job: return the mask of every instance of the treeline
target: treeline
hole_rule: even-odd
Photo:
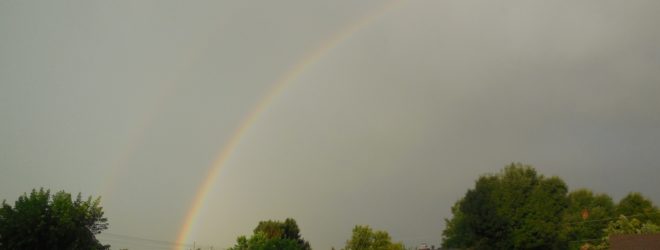
[[[108,222],[100,205],[100,198],[89,197],[84,200],[79,193],[74,199],[70,193],[62,191],[53,194],[49,191],[42,188],[22,195],[15,201],[13,207],[4,200],[0,209],[0,250],[49,250],[70,249],[103,250],[110,249],[110,245],[103,244],[95,237],[108,228]],[[260,222],[254,230],[251,237],[242,236],[238,237],[237,243],[229,250],[311,250],[310,243],[302,237],[295,219],[287,218],[284,222],[269,220]],[[387,232],[374,230],[367,226],[356,226],[353,230],[353,235],[346,243],[345,250],[371,249],[394,250],[404,250],[403,243],[392,242],[391,238]]]
[[[558,177],[546,177],[537,173],[533,167],[520,164],[511,164],[503,169],[500,173],[482,176],[476,182],[474,188],[468,190],[464,197],[457,201],[451,210],[453,215],[452,219],[446,219],[446,229],[442,232],[443,247],[465,249],[608,249],[608,236],[616,234],[634,234],[659,232],[660,213],[657,207],[639,193],[631,193],[615,204],[610,196],[593,192],[584,188],[570,192],[564,181]]]
[[[442,248],[456,249],[608,249],[608,236],[620,234],[660,233],[660,211],[651,201],[638,193],[630,193],[617,203],[607,194],[596,193],[586,189],[570,191],[564,181],[558,177],[547,177],[540,174],[531,166],[520,164],[511,164],[498,173],[479,177],[472,188],[451,207],[452,217],[445,220],[446,227],[442,234]],[[95,237],[109,226],[103,213],[99,198],[82,199],[80,193],[75,199],[68,193],[62,191],[52,195],[49,190],[40,189],[21,195],[12,207],[3,200],[0,210],[0,249],[110,249],[109,245],[103,244]],[[261,221],[250,236],[240,236],[230,250],[311,250],[310,243],[303,238],[295,220],[289,218],[283,221]],[[365,225],[356,225],[353,230],[351,238],[347,239],[342,250],[400,250],[406,249],[402,242],[395,242],[386,231],[375,230]]]
[[[300,234],[300,231],[295,220],[291,218],[287,218],[284,222],[268,220],[269,221],[261,221],[253,231],[253,235],[249,237],[243,236],[238,237],[236,244],[227,250],[311,250],[309,242],[303,239]],[[347,240],[345,245],[344,250],[404,250],[405,248],[402,242],[393,242],[389,234],[385,231],[375,231],[368,226],[356,225],[353,230],[351,238]]]

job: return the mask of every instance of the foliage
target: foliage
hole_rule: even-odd
[[[645,234],[660,233],[660,227],[650,221],[643,222],[635,218],[630,219],[624,215],[620,215],[617,220],[610,222],[605,230],[604,229],[606,236],[602,237],[599,243],[592,248],[597,249],[609,249],[609,237],[614,235],[637,234]]]
[[[74,201],[70,194],[62,191],[51,196],[50,191],[42,188],[38,191],[33,190],[29,195],[25,194],[19,197],[13,207],[3,201],[0,211],[0,249],[108,249],[109,245],[103,245],[96,239],[95,235],[106,229],[108,224],[100,205],[100,198],[83,200],[80,193]]]
[[[660,228],[656,225],[651,222],[646,222],[644,223],[639,220],[634,218],[631,219],[621,214],[617,220],[609,223],[605,231],[608,235],[635,234],[646,234],[660,232]]]
[[[262,232],[256,232],[252,237],[248,238],[241,236],[237,239],[237,244],[233,247],[229,249],[232,250],[291,250],[295,250],[302,249],[295,240],[290,239],[276,238],[270,238],[266,233]]]
[[[462,212],[460,208],[463,203],[464,199],[461,199],[452,206],[451,211],[454,217],[450,220],[446,218],[444,220],[447,228],[443,232],[443,245],[446,247],[458,247],[462,248],[467,247],[469,242],[473,242],[475,237],[472,230],[469,230],[468,225],[465,220],[465,216]]]
[[[660,233],[660,226],[657,225],[660,220],[660,212],[656,206],[654,206],[652,202],[639,193],[635,192],[631,192],[616,205],[615,212],[618,216],[617,220],[609,222],[603,232],[604,234],[593,248],[594,249],[609,249],[609,238],[614,235],[637,234]]]
[[[470,189],[463,198],[456,203],[452,209],[454,216],[451,220],[447,220],[447,229],[443,231],[443,246],[449,248],[502,249],[558,249],[564,247],[559,239],[562,223],[561,216],[568,204],[566,196],[567,188],[564,182],[557,177],[547,178],[538,174],[532,167],[520,164],[511,164],[498,174],[483,176],[478,179],[474,189]]]
[[[630,193],[622,199],[620,201],[616,208],[616,214],[618,215],[633,216],[642,222],[646,222],[649,221],[655,224],[660,224],[660,211],[657,207],[653,205],[651,201],[640,194],[640,193],[634,192]]]
[[[660,210],[648,199],[638,193],[630,193],[615,205],[611,197],[605,194],[596,194],[586,189],[580,189],[567,194],[567,188],[564,182],[557,177],[547,178],[539,174],[530,166],[519,164],[511,164],[503,169],[500,173],[482,176],[477,180],[473,189],[469,189],[465,195],[452,206],[451,211],[454,216],[450,219],[445,219],[446,227],[442,234],[444,248],[493,249],[603,249],[608,247],[607,238],[614,234],[635,234],[651,232],[657,232],[660,224]]]
[[[281,249],[292,250],[311,250],[311,245],[300,236],[300,231],[295,220],[288,217],[284,222],[268,220],[259,222],[258,226],[254,229],[252,237],[248,238],[245,236],[238,237],[236,245],[229,250],[277,250]]]
[[[358,225],[354,227],[351,239],[347,241],[344,250],[404,250],[405,248],[401,242],[397,243],[393,243],[389,234],[385,231],[376,231],[372,230],[369,226],[362,226]]]
[[[611,197],[605,194],[595,194],[591,191],[586,189],[579,189],[568,194],[569,205],[564,212],[562,219],[564,226],[561,232],[561,237],[568,245],[568,249],[579,249],[584,244],[581,240],[588,239],[598,239],[607,235],[603,229],[608,225],[608,218],[611,218],[614,214],[615,207]]]

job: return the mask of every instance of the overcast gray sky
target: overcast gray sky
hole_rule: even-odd
[[[412,1],[401,3],[331,48],[281,92],[248,130],[223,168],[200,213],[190,238],[198,244],[229,248],[240,234],[250,234],[259,220],[292,217],[298,221],[304,237],[317,249],[343,246],[355,224],[367,224],[390,232],[394,239],[413,245],[425,242],[437,245],[452,204],[468,190],[480,174],[495,172],[512,161],[532,164],[545,175],[560,175],[572,189],[584,187],[612,195],[617,200],[630,191],[638,191],[660,203],[660,27],[660,1]],[[40,187],[102,197],[111,233],[173,242],[188,207],[217,154],[244,118],[275,82],[306,54],[382,5],[381,1],[2,1],[0,10],[0,198],[13,202],[21,193]],[[148,242],[105,235],[101,237],[116,247],[151,249]]]

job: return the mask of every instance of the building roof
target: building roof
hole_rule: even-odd
[[[660,249],[660,234],[632,234],[630,235],[614,235],[609,237],[610,249],[614,250],[621,249],[638,249],[642,250],[647,249]]]

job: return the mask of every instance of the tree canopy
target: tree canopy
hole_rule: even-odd
[[[364,226],[356,225],[352,232],[352,237],[346,243],[344,250],[404,250],[405,248],[401,242],[397,243],[393,243],[391,238],[386,231],[375,231],[368,226]]]
[[[92,199],[92,196],[84,201],[79,193],[76,199],[72,199],[71,194],[61,191],[51,196],[50,191],[42,189],[20,196],[13,207],[4,201],[0,210],[0,249],[109,249],[109,245],[103,245],[94,237],[108,227],[107,219],[103,216],[102,208],[100,204],[100,198]]]
[[[608,220],[614,216],[615,205],[611,197],[605,194],[595,194],[591,191],[586,189],[579,189],[568,194],[569,205],[564,212],[562,219],[564,225],[561,232],[561,240],[567,242],[568,248],[576,250],[581,248],[584,244],[583,240],[588,239],[598,239],[606,236],[604,229],[608,224]]]
[[[448,226],[443,233],[443,243],[445,247],[487,249],[555,249],[563,247],[557,244],[561,227],[561,216],[568,203],[566,196],[567,186],[562,180],[556,177],[548,178],[538,174],[532,167],[520,164],[511,164],[498,174],[482,176],[477,181],[474,188],[469,190],[464,197],[457,202],[452,209],[454,216],[451,220],[446,220]]]
[[[249,238],[242,236],[238,237],[236,245],[229,250],[278,250],[282,249],[287,250],[311,250],[310,244],[301,237],[299,228],[295,220],[291,218],[287,218],[284,222],[270,220],[266,221],[261,221],[253,231],[253,235]]]
[[[587,244],[587,248],[600,250],[601,249],[610,249],[609,241],[609,237],[617,235],[644,234],[653,234],[660,233],[660,227],[650,221],[643,222],[639,220],[634,218],[630,219],[624,215],[619,215],[618,219],[613,221],[609,222],[605,230],[603,230],[605,235],[598,241],[593,244]]]
[[[607,237],[616,233],[655,232],[660,218],[660,211],[650,200],[638,193],[630,193],[617,204],[613,202],[611,197],[605,194],[596,194],[586,189],[579,189],[569,193],[566,185],[559,177],[547,177],[540,175],[531,166],[515,163],[505,167],[500,173],[482,176],[476,182],[474,188],[468,190],[464,197],[458,200],[451,209],[453,215],[452,219],[445,219],[446,227],[442,234],[443,246],[449,248],[498,249],[599,249],[607,246]]]
[[[639,220],[643,222],[649,221],[655,224],[660,224],[660,210],[648,199],[641,194],[637,192],[632,192],[620,200],[616,208],[616,215],[624,215],[630,217],[634,217]]]

